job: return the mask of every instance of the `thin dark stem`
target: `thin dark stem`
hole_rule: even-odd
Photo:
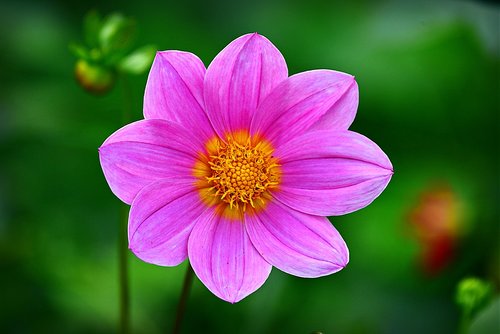
[[[130,334],[130,304],[129,293],[128,270],[128,218],[128,214],[129,210],[128,206],[122,204],[120,207],[120,220],[118,226],[119,229],[118,234],[119,242],[118,240],[119,268],[120,296],[120,314],[119,333],[124,334]],[[121,120],[124,125],[130,122],[131,114],[131,91],[129,85],[128,79],[126,75],[122,75],[122,96],[123,102]]]
[[[130,312],[128,274],[128,262],[127,258],[128,252],[128,239],[127,235],[128,215],[128,206],[121,204],[120,207],[119,239],[118,243],[119,263],[120,296],[120,333],[125,334],[130,334],[130,325],[129,318]]]
[[[177,309],[177,312],[173,331],[172,334],[179,334],[180,332],[181,326],[185,311],[187,301],[192,283],[194,273],[192,268],[189,262],[187,267],[184,279],[182,290]]]

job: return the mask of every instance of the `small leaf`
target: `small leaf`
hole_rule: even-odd
[[[95,48],[99,46],[99,33],[103,24],[102,19],[99,14],[96,10],[92,10],[87,13],[84,18],[84,31],[85,41],[90,48]]]
[[[131,45],[135,36],[136,25],[134,20],[127,18],[123,15],[115,12],[106,18],[99,33],[99,43],[101,48],[105,54],[120,53],[128,49]]]
[[[156,47],[152,45],[148,45],[140,48],[134,51],[130,54],[121,60],[118,66],[119,70],[132,74],[141,74],[149,69],[154,58],[156,53]]]

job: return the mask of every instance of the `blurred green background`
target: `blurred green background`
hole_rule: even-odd
[[[160,50],[173,49],[195,52],[207,66],[216,54],[234,38],[254,30],[269,38],[284,54],[291,74],[320,67],[355,74],[360,88],[360,103],[357,117],[351,129],[364,134],[379,144],[392,160],[396,172],[386,191],[367,209],[331,220],[344,237],[350,249],[350,263],[342,272],[314,280],[294,277],[275,270],[262,288],[234,306],[215,297],[196,278],[188,302],[183,333],[310,333],[315,330],[329,333],[455,333],[461,313],[454,301],[456,285],[464,277],[474,275],[492,283],[498,294],[499,281],[499,49],[499,5],[488,2],[456,1],[449,2],[369,1],[339,2],[303,1],[217,1],[109,2],[33,1],[0,2],[0,275],[0,333],[116,333],[119,304],[117,241],[119,200],[113,196],[103,177],[96,150],[108,135],[122,126],[123,80],[106,96],[94,97],[80,88],[74,78],[75,57],[68,51],[68,43],[83,41],[82,19],[91,8],[107,14],[117,11],[136,19],[139,28],[137,45],[156,44]],[[130,254],[131,306],[133,333],[166,333],[172,328],[186,264],[169,269],[144,263]],[[132,119],[142,119],[142,97],[148,73],[127,78],[131,86]],[[476,332],[498,333],[499,314],[494,312],[477,326]]]

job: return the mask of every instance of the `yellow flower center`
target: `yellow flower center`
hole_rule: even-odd
[[[254,208],[260,207],[265,203],[268,190],[275,188],[279,185],[280,173],[277,159],[272,156],[272,149],[269,143],[263,140],[253,142],[248,135],[237,134],[229,137],[224,141],[215,139],[207,143],[208,154],[204,176],[209,193],[215,197],[220,202],[224,202],[229,208],[244,212],[248,205]]]

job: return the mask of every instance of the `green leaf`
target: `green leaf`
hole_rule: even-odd
[[[118,65],[119,70],[127,73],[134,74],[141,74],[149,69],[154,58],[156,53],[156,47],[152,45],[148,45],[140,48],[134,51],[130,54],[121,60],[121,61]]]
[[[500,313],[500,297],[496,297],[492,303],[479,312],[474,320],[471,324],[469,334],[491,333],[498,333],[499,324],[498,321],[498,316]]]
[[[122,53],[130,48],[135,36],[136,26],[135,21],[119,13],[115,13],[108,16],[104,21],[99,33],[99,44],[104,54]]]
[[[99,46],[99,35],[103,23],[100,14],[96,10],[92,10],[87,13],[84,18],[84,31],[85,41],[90,48],[95,48]]]

